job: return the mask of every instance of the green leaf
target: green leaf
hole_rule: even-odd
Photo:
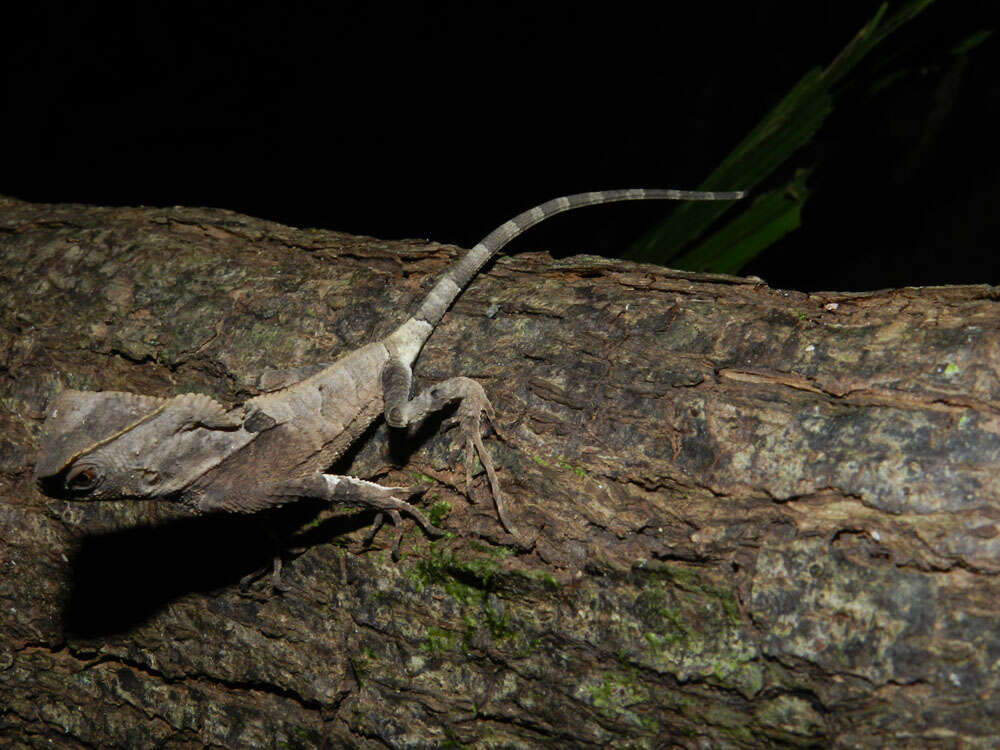
[[[957,56],[964,55],[987,40],[994,33],[995,29],[989,28],[987,29],[982,29],[967,37],[954,46],[950,51],[952,54]]]
[[[789,183],[782,188],[766,192],[756,197],[749,208],[739,217],[725,226],[696,248],[682,255],[676,263],[684,269],[721,273],[735,273],[762,250],[797,228],[801,222],[801,210],[807,194],[805,182],[809,170],[800,169]]]
[[[748,190],[762,181],[790,159],[797,150],[811,140],[833,108],[833,85],[843,77],[879,42],[929,5],[934,0],[909,0],[882,22],[889,5],[884,2],[875,14],[825,69],[816,68],[809,71],[758,124],[712,173],[699,188],[705,190]],[[667,264],[735,205],[730,202],[692,202],[679,205],[671,216],[634,244],[623,256],[632,260]],[[741,245],[742,265],[772,242],[798,226],[802,199],[780,211],[778,198],[754,202],[750,212],[776,210],[768,233],[759,222],[764,213],[735,220],[745,227],[757,226],[756,243]],[[740,268],[731,266],[737,257],[735,250],[723,261],[709,256],[709,247],[721,251],[731,245],[714,238],[671,264],[683,268],[692,268],[686,263],[695,262],[701,267],[726,267],[732,272]],[[796,184],[804,197],[804,185],[797,185],[798,174],[789,186]],[[752,249],[754,254],[744,255]]]
[[[822,71],[815,69],[808,73],[744,139],[713,173],[700,188],[706,190],[721,189],[723,185],[751,186],[768,175],[792,153],[809,140],[831,110],[831,100],[828,94],[817,85]],[[665,263],[678,254],[686,244],[701,234],[734,204],[727,202],[702,202],[682,203],[667,220],[637,242],[625,256],[632,260]]]

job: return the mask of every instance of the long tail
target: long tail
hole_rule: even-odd
[[[553,199],[520,214],[497,228],[476,245],[457,263],[442,276],[407,323],[407,333],[400,331],[395,336],[408,339],[409,349],[414,357],[413,347],[419,348],[452,303],[485,263],[507,244],[533,226],[555,214],[581,207],[632,200],[737,200],[746,194],[742,191],[723,192],[691,191],[664,189],[625,189],[583,193]],[[414,333],[422,337],[418,345],[413,337]]]
[[[440,320],[444,313],[479,270],[490,258],[510,242],[530,228],[553,215],[580,207],[632,200],[734,200],[743,197],[744,192],[716,192],[645,189],[628,189],[583,193],[556,198],[522,213],[494,230],[475,246],[454,266],[446,272],[424,300],[414,317],[434,325]]]

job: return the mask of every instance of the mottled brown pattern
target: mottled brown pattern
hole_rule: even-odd
[[[416,365],[417,387],[462,374],[481,380],[497,410],[496,431],[486,442],[498,461],[512,521],[528,538],[517,548],[496,520],[482,476],[474,505],[464,499],[459,446],[433,426],[391,447],[381,426],[341,460],[340,470],[398,485],[427,482],[424,507],[436,506],[453,538],[432,542],[416,527],[405,537],[401,563],[361,545],[367,521],[322,510],[312,525],[299,509],[270,519],[278,526],[304,526],[295,542],[306,548],[283,571],[290,592],[239,591],[238,580],[269,559],[266,542],[233,519],[172,520],[168,509],[149,503],[74,504],[45,500],[29,483],[42,416],[59,388],[123,389],[161,397],[197,390],[232,405],[255,395],[261,372],[321,362],[383,336],[403,321],[458,250],[430,243],[382,241],[280,226],[218,210],[39,206],[0,200],[0,656],[0,744],[22,747],[283,747],[574,746],[579,747],[990,746],[1000,731],[999,604],[1000,310],[991,286],[811,294],[775,290],[741,279],[696,275],[584,257],[555,262],[540,254],[501,260],[461,297],[434,333]]]

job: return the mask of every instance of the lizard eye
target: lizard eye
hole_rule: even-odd
[[[97,486],[101,478],[97,469],[91,466],[84,466],[76,469],[68,475],[65,481],[65,488],[69,491],[76,493],[82,493],[91,491]]]

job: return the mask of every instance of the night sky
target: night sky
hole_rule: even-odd
[[[559,194],[618,187],[695,187],[810,68],[827,65],[876,10],[878,3],[814,0],[810,2],[665,3],[657,10],[621,3],[586,12],[575,7],[462,4],[354,9],[254,9],[233,3],[185,9],[175,4],[95,14],[91,8],[24,10],[8,25],[2,72],[0,193],[32,201],[130,205],[197,205],[223,207],[301,227],[321,227],[386,238],[422,237],[469,246],[514,214]],[[744,269],[779,288],[858,290],[913,284],[998,282],[1000,274],[1000,33],[964,54],[959,44],[998,25],[997,2],[939,0],[873,51],[837,90],[833,111],[814,140],[755,191],[784,184],[797,167],[811,167],[802,226]],[[665,206],[629,204],[572,213],[533,230],[509,249],[615,255],[657,223]]]

